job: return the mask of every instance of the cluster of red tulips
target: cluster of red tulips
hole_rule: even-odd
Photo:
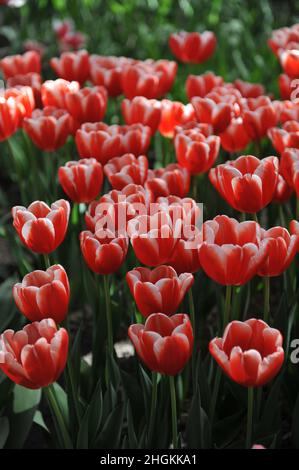
[[[46,270],[30,271],[12,290],[17,309],[31,322],[19,331],[5,330],[0,337],[0,367],[12,381],[30,389],[44,388],[53,406],[55,391],[51,386],[60,376],[68,361],[69,335],[67,318],[71,292],[67,272],[57,261],[56,250],[65,240],[70,222],[77,215],[76,236],[84,259],[89,269],[103,279],[106,314],[107,362],[105,369],[107,384],[113,373],[110,359],[115,356],[111,296],[111,288],[117,288],[120,276],[125,277],[136,306],[138,322],[129,326],[128,335],[142,364],[152,372],[152,416],[147,431],[148,440],[152,436],[157,402],[157,386],[160,375],[169,376],[172,417],[172,441],[175,448],[179,445],[175,378],[187,365],[193,390],[197,389],[195,359],[201,346],[198,342],[200,323],[193,299],[192,288],[195,276],[201,270],[214,284],[226,287],[224,307],[218,314],[218,335],[209,342],[209,350],[218,365],[213,382],[211,408],[207,412],[213,424],[221,382],[221,370],[234,382],[248,388],[247,449],[254,444],[252,432],[254,389],[262,387],[279,374],[285,359],[282,333],[271,326],[273,319],[270,309],[270,279],[286,273],[299,250],[299,151],[299,101],[290,101],[291,80],[299,76],[299,28],[295,26],[273,32],[269,45],[279,58],[285,73],[279,79],[284,102],[268,96],[263,86],[238,80],[228,83],[212,72],[188,76],[185,84],[188,104],[164,98],[171,90],[176,77],[178,62],[167,60],[137,60],[129,58],[91,55],[85,50],[64,53],[49,62],[58,79],[42,81],[41,72],[41,57],[35,50],[0,60],[0,66],[7,85],[0,98],[0,140],[10,144],[11,138],[21,127],[26,142],[44,152],[39,158],[47,160],[46,175],[51,185],[62,188],[67,198],[45,202],[37,200],[27,206],[19,205],[12,208],[13,225],[23,245],[32,252],[43,256]],[[201,64],[214,53],[217,41],[214,33],[207,31],[201,34],[181,32],[170,36],[169,45],[174,57],[185,64]],[[254,318],[244,319],[240,313],[232,317],[232,292],[248,283],[256,276],[260,277],[264,285],[264,318],[260,318],[260,311],[253,312]],[[203,188],[208,187],[225,202],[230,215],[218,215],[199,226],[205,208],[197,207],[197,199],[204,203]],[[281,226],[269,226],[269,219],[262,210],[273,204],[280,209]],[[60,23],[55,31],[60,38],[73,37],[71,27]],[[263,156],[263,142],[269,138],[278,156]],[[285,214],[283,207],[289,201],[292,208],[294,191],[297,199],[297,212]],[[113,123],[107,122],[111,106],[121,111]],[[71,145],[79,158],[64,159]],[[253,155],[240,155],[249,146]],[[127,270],[133,258],[135,267]]]

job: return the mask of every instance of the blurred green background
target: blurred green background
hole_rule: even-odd
[[[280,69],[276,59],[266,45],[272,29],[293,24],[299,20],[299,1],[241,0],[123,0],[30,0],[21,8],[1,7],[0,30],[0,52],[2,56],[9,53],[22,51],[22,44],[29,39],[39,40],[47,45],[47,57],[59,53],[52,27],[53,19],[73,18],[76,29],[86,34],[87,40],[86,47],[91,52],[107,55],[124,55],[142,59],[149,58],[171,58],[168,46],[168,37],[171,32],[182,29],[193,31],[213,30],[217,34],[218,44],[216,54],[206,63],[195,70],[201,74],[204,70],[212,69],[229,81],[238,77],[247,80],[264,82],[269,91],[276,92],[276,79]]]

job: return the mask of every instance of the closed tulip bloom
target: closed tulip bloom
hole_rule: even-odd
[[[234,82],[234,86],[239,90],[244,98],[256,98],[262,95],[264,95],[265,91],[264,86],[260,84],[247,82],[240,79],[236,79]]]
[[[21,240],[27,248],[37,253],[44,254],[48,254],[54,251],[62,242],[65,236],[68,224],[70,209],[69,203],[62,199],[51,204],[50,208],[46,203],[40,201],[36,201],[30,204],[28,208],[21,206],[16,206],[12,208],[13,224]]]
[[[166,100],[167,99],[161,101],[161,118],[159,126],[159,132],[165,137],[171,138],[174,136],[175,128],[176,126],[183,125],[195,120],[195,114],[193,106],[190,103],[186,105],[180,102],[176,101]]]
[[[35,103],[36,107],[41,107],[41,91],[42,79],[40,74],[32,72],[26,74],[16,75],[12,77],[7,80],[7,86],[8,88],[20,86],[27,86],[32,88],[34,95]]]
[[[59,181],[64,191],[73,202],[78,203],[88,203],[95,199],[99,194],[101,190],[103,182],[103,172],[101,164],[95,159],[90,158],[86,159],[82,159],[78,161],[70,161],[58,169],[58,175]]]
[[[64,146],[68,137],[72,132],[73,126],[73,119],[67,111],[50,106],[43,108],[43,110],[35,109],[30,118],[25,118],[23,122],[23,128],[37,147],[45,151],[54,151]]]
[[[41,94],[43,106],[53,106],[59,108],[66,109],[66,95],[70,93],[75,93],[79,92],[80,86],[78,82],[76,81],[69,82],[69,81],[62,79],[57,79],[55,80],[48,80],[43,83],[41,89]]]
[[[211,279],[220,284],[225,285],[243,285],[256,275],[267,255],[267,244],[261,240],[261,230],[259,225],[253,221],[248,221],[240,223],[235,219],[222,215],[218,215],[213,220],[204,222],[202,229],[202,236],[203,241],[199,248],[199,260],[202,268]]]
[[[250,155],[240,157],[234,161],[229,161],[210,170],[209,177],[213,185],[224,199],[235,209],[241,212],[250,213],[256,213],[268,205],[273,199],[278,179],[279,163],[277,157],[267,157],[261,160]]]
[[[104,171],[111,185],[115,189],[120,190],[129,184],[143,185],[147,179],[148,169],[148,160],[146,156],[140,156],[136,157],[132,154],[125,154],[125,155],[111,159],[104,167]]]
[[[97,274],[105,275],[114,273],[118,270],[125,260],[128,248],[128,239],[124,236],[120,236],[107,230],[96,230],[95,233],[88,231],[81,232],[80,237],[80,241],[81,251],[86,263],[91,270]]]
[[[294,91],[294,90],[291,86],[292,79],[287,75],[285,74],[280,74],[278,78],[278,84],[279,88],[280,96],[282,100],[290,100],[292,91]]]
[[[250,138],[255,141],[259,140],[264,137],[269,129],[277,124],[278,118],[276,110],[269,98],[263,97],[262,96],[258,98],[249,98],[247,101],[247,105],[242,112],[242,116],[245,129]]]
[[[15,332],[11,329],[4,331],[0,337],[0,367],[5,374],[15,383],[30,389],[37,389],[48,386],[56,381],[64,370],[67,360],[69,339],[67,331],[61,327],[58,331],[54,320],[49,318],[26,325],[22,330]]]
[[[68,277],[64,269],[61,265],[53,265],[45,271],[39,270],[26,274],[21,283],[14,284],[13,291],[13,296],[17,307],[31,322],[49,318],[53,319],[57,323],[61,323],[65,318],[67,314],[69,305],[70,291]]]
[[[291,101],[286,101],[282,102],[282,106],[280,110],[279,117],[280,122],[283,124],[288,121],[299,121],[299,104],[297,100],[293,102]]]
[[[290,233],[293,235],[297,235],[295,236],[299,237],[299,222],[295,220],[292,220],[290,223]]]
[[[295,49],[291,49],[287,50],[283,50],[279,56],[280,62],[285,73],[290,77],[294,79],[299,77],[299,51]]]
[[[148,178],[145,184],[145,187],[152,192],[155,198],[162,197],[166,197],[171,195],[180,197],[184,198],[188,194],[190,187],[190,174],[188,170],[177,164],[168,164],[165,168],[160,168],[153,170],[148,170]]]
[[[286,271],[293,260],[299,248],[299,235],[291,235],[285,227],[273,227],[268,230],[261,229],[261,239],[267,241],[268,255],[258,271],[258,275],[271,277],[280,275],[285,271]]]
[[[219,152],[220,144],[220,138],[217,136],[211,136],[207,137],[195,130],[192,129],[187,131],[177,133],[174,141],[175,147],[176,157],[180,165],[187,169],[192,175],[203,173],[209,170],[216,160]]]
[[[195,121],[191,121],[185,124],[176,126],[174,130],[174,138],[178,133],[192,130],[202,134],[207,137],[213,134],[213,128],[210,124],[204,123],[199,123]]]
[[[297,198],[299,198],[299,149],[290,148],[285,150],[282,154],[280,162],[280,170],[288,185],[294,189],[296,193]]]
[[[148,65],[151,65],[159,77],[159,91],[158,95],[163,96],[168,93],[171,89],[173,85],[176,75],[178,67],[177,62],[173,61],[162,59],[155,61],[149,59],[144,62]]]
[[[50,60],[50,64],[57,76],[65,80],[72,81],[77,81],[82,85],[89,77],[90,72],[89,57],[89,53],[85,50],[82,50],[74,52],[63,52],[59,58],[53,58]]]
[[[65,103],[67,111],[73,116],[74,120],[81,124],[87,122],[97,122],[102,120],[105,114],[107,105],[107,90],[103,87],[96,87],[90,88],[86,87],[81,89],[78,91],[70,92],[65,95]]]
[[[140,262],[147,266],[156,266],[167,263],[171,260],[172,253],[175,248],[178,239],[176,235],[175,228],[172,223],[171,217],[166,212],[159,212],[151,216],[149,215],[141,215],[129,221],[128,226],[128,232],[134,252]]]
[[[245,149],[250,142],[250,138],[245,130],[242,118],[238,118],[232,120],[230,124],[223,133],[220,134],[221,144],[223,149],[231,153],[241,151]]]
[[[0,141],[6,140],[8,138],[12,135],[17,131],[20,119],[20,115],[15,99],[11,97],[6,99],[6,98],[0,95]]]
[[[234,321],[228,324],[224,332],[223,338],[214,338],[209,345],[209,350],[211,354],[225,373],[234,381],[239,384],[246,387],[261,387],[273,379],[279,372],[283,364],[284,359],[283,340],[281,333],[277,330],[268,326],[264,321],[253,318],[244,322]]]
[[[216,47],[217,42],[216,37],[214,33],[210,31],[206,31],[202,33],[192,32],[189,33],[184,31],[175,34],[171,34],[169,40],[169,46],[174,56],[182,62],[187,63],[201,63],[205,61],[213,54]]]
[[[217,76],[212,72],[207,72],[201,75],[188,75],[186,82],[186,93],[189,101],[196,96],[200,97],[204,97],[211,91],[216,87],[222,85],[224,81],[221,76]]]
[[[122,94],[122,85],[121,83],[122,73],[125,66],[133,62],[133,60],[125,57],[104,56],[94,55],[90,55],[90,76],[94,85],[103,86],[107,89],[109,96],[115,97]]]
[[[195,200],[191,198],[187,197],[182,198],[174,195],[171,195],[166,197],[157,197],[155,206],[151,210],[152,215],[156,212],[162,211],[167,212],[170,216],[172,221],[175,222],[180,219],[184,221],[185,224],[190,225],[195,225],[198,221],[201,212]]]
[[[125,67],[122,73],[122,77],[121,81],[122,85],[122,89],[126,98],[132,99],[136,96],[143,96],[149,99],[155,99],[160,97],[160,77],[158,73],[154,71],[151,67],[145,67],[140,64],[135,64],[133,65],[129,65]]]
[[[195,225],[185,225],[184,223],[184,228],[180,237],[177,242],[175,249],[172,254],[169,265],[173,267],[179,275],[180,274],[185,272],[196,273],[200,268],[200,263],[198,253],[202,240],[201,233]]]
[[[141,96],[135,96],[132,100],[124,99],[121,104],[121,108],[125,123],[129,125],[139,123],[150,127],[153,135],[158,129],[161,117],[161,105],[159,101],[155,100],[151,100]]]
[[[172,267],[163,265],[155,268],[152,270],[142,267],[133,269],[126,274],[126,279],[133,297],[139,310],[145,318],[151,314],[159,311],[169,316],[175,313],[182,301],[186,293],[192,286],[194,282],[193,274],[183,273],[178,276],[176,272]]]
[[[24,118],[31,117],[33,111],[35,107],[35,101],[33,91],[31,87],[27,86],[18,86],[13,88],[8,88],[4,93],[4,97],[8,99],[10,97],[14,99],[18,109],[19,115],[19,126],[21,126]]]
[[[191,323],[187,314],[178,314],[168,317],[161,313],[154,313],[146,319],[145,325],[139,324],[134,324],[129,327],[128,334],[135,348],[137,354],[141,360],[150,370],[164,374],[173,376],[178,374],[185,366],[192,354],[193,344],[193,332]]]
[[[195,110],[197,120],[201,123],[206,123],[212,125],[215,134],[218,134],[225,131],[225,130],[229,125],[231,121],[232,117],[232,106],[228,103],[215,103],[211,98],[207,98],[193,97],[191,102]]]
[[[29,51],[21,55],[16,55],[8,56],[4,58],[0,61],[0,69],[2,70],[5,80],[6,80],[17,75],[31,73],[31,72],[40,74],[41,68],[40,54],[34,51]]]
[[[281,128],[272,128],[268,130],[268,135],[271,141],[273,146],[277,151],[281,155],[286,148],[299,148],[299,123],[296,121],[286,121]]]
[[[284,177],[280,174],[279,173],[276,188],[272,202],[281,204],[282,203],[289,201],[290,197],[291,197],[293,192],[293,187],[289,186]]]

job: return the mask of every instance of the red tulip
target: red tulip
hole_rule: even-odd
[[[121,104],[122,113],[125,121],[128,125],[139,123],[151,128],[152,134],[154,134],[158,129],[161,117],[161,105],[159,101],[155,100],[150,100],[142,96],[135,96],[132,100],[124,99]]]
[[[32,72],[27,74],[21,75],[16,75],[12,77],[7,80],[7,87],[10,88],[21,86],[31,87],[33,91],[34,95],[34,98],[36,107],[40,107],[41,105],[41,90],[42,80],[41,75]]]
[[[299,103],[295,101],[296,102],[288,101],[284,101],[286,102],[282,102],[282,106],[279,117],[281,123],[284,123],[288,121],[299,121]]]
[[[183,125],[195,120],[195,114],[193,106],[190,103],[186,105],[182,103],[175,101],[167,100],[165,99],[161,101],[161,118],[159,128],[159,132],[165,137],[172,138],[174,134],[176,126]]]
[[[80,203],[89,203],[98,196],[101,190],[103,182],[103,172],[101,164],[95,159],[89,158],[87,159],[82,159],[78,161],[70,161],[59,168],[58,175],[59,181],[64,191],[73,202]]]
[[[288,121],[283,124],[282,129],[274,127],[268,130],[268,135],[273,145],[277,152],[281,154],[287,148],[299,148],[299,123],[295,121]]]
[[[297,235],[295,236],[299,237],[299,222],[295,220],[292,220],[290,223],[290,233],[293,235]]]
[[[53,25],[53,29],[56,35],[59,40],[63,39],[64,36],[68,33],[72,31],[74,26],[72,20],[66,19],[62,21],[60,20],[54,20]]]
[[[162,197],[166,197],[172,195],[180,197],[184,197],[188,194],[190,187],[190,175],[187,169],[177,164],[169,164],[164,168],[160,168],[153,170],[148,170],[148,177],[146,182],[145,187],[152,192],[155,198]]]
[[[221,76],[217,76],[212,72],[207,72],[201,75],[188,75],[186,82],[186,92],[189,102],[194,97],[200,97],[204,98],[214,88],[218,86],[222,86],[224,81]]]
[[[293,90],[293,89],[291,86],[292,79],[287,75],[285,74],[280,74],[278,78],[278,83],[280,94],[282,100],[290,100],[291,94]]]
[[[285,73],[290,77],[294,79],[299,77],[299,51],[295,49],[291,49],[287,50],[283,50],[279,55],[280,62]]]
[[[96,87],[90,88],[86,87],[74,92],[70,92],[65,95],[65,103],[67,111],[73,116],[74,120],[80,123],[91,122],[97,122],[102,120],[105,114],[107,105],[107,90],[103,87]]]
[[[277,157],[268,157],[261,160],[251,155],[238,157],[235,161],[229,161],[210,170],[209,177],[213,185],[224,199],[235,209],[241,212],[250,213],[256,213],[268,205],[273,199],[277,184],[279,167],[279,162]]]
[[[88,266],[92,271],[98,274],[111,274],[117,271],[123,263],[126,257],[128,248],[128,240],[124,235],[118,236],[107,230],[96,230],[96,232],[84,231],[80,233],[80,241],[81,251]]]
[[[172,52],[181,62],[188,63],[201,63],[205,61],[213,54],[216,47],[217,42],[215,34],[213,32],[207,31],[203,32],[202,34],[195,32],[188,33],[184,31],[175,34],[171,34],[169,40],[169,46]]]
[[[90,73],[91,79],[94,84],[99,86],[103,86],[107,89],[109,96],[115,97],[122,94],[122,83],[121,85],[122,72],[125,66],[130,64],[134,62],[133,59],[129,59],[124,57],[104,56],[94,55],[90,55]]]
[[[0,95],[0,141],[6,140],[8,138],[16,132],[18,128],[20,117],[19,111],[16,103],[15,99],[11,97],[7,99]]]
[[[193,274],[183,273],[178,276],[176,272],[172,267],[163,265],[155,268],[152,270],[142,267],[133,269],[126,274],[126,279],[133,297],[137,305],[138,309],[142,314],[146,318],[153,313],[159,311],[169,316],[176,312],[187,292],[192,286],[194,282]]]
[[[290,148],[285,150],[282,154],[280,164],[280,170],[288,185],[294,189],[296,193],[297,198],[299,198],[299,149]]]
[[[203,238],[203,242],[199,248],[199,260],[202,268],[211,279],[220,284],[225,285],[243,285],[256,275],[267,255],[267,244],[261,240],[261,231],[259,225],[253,221],[248,221],[240,223],[236,220],[220,214],[210,221],[204,222],[202,230]]]
[[[70,81],[77,81],[82,85],[89,77],[90,70],[89,59],[89,53],[85,50],[82,50],[74,52],[63,52],[59,58],[53,58],[49,61],[52,68],[58,77]]]
[[[18,109],[19,113],[19,125],[21,126],[23,119],[31,116],[33,111],[35,107],[35,102],[32,88],[28,86],[20,86],[13,88],[8,88],[4,93],[4,97],[8,99],[10,97],[14,99]]]
[[[234,119],[233,118],[230,124],[225,131],[220,134],[221,146],[227,151],[232,153],[241,151],[245,149],[249,143],[250,139],[244,127],[243,121],[241,117]]]
[[[134,252],[139,261],[147,266],[157,266],[163,264],[167,264],[170,260],[178,238],[175,231],[175,226],[173,226],[171,218],[166,212],[159,212],[153,215],[141,215],[129,221],[128,226],[128,232]]]
[[[127,185],[133,183],[137,185],[143,185],[147,179],[148,167],[148,160],[146,156],[142,156],[136,157],[132,154],[125,154],[125,155],[111,159],[104,167],[104,171],[112,187],[119,190],[123,189]]]
[[[204,123],[199,123],[195,121],[190,121],[185,124],[176,126],[174,130],[174,138],[178,133],[192,130],[202,134],[207,137],[213,134],[213,128],[210,124]]]
[[[67,33],[66,33],[63,38],[59,41],[61,50],[66,51],[73,50],[77,51],[83,48],[86,42],[86,38],[85,35],[78,31],[72,31]]]
[[[27,248],[37,253],[48,254],[54,251],[63,241],[66,233],[70,210],[69,203],[62,199],[52,203],[51,208],[45,203],[41,201],[36,201],[30,204],[27,210],[24,206],[16,206],[12,208],[13,224],[21,240]]]
[[[254,318],[244,322],[234,321],[228,324],[224,332],[223,338],[215,338],[210,342],[209,349],[211,354],[226,374],[235,382],[246,387],[260,387],[264,385],[274,378],[279,372],[283,364],[284,358],[284,351],[282,347],[283,341],[282,335],[278,330],[271,328],[263,321]]]
[[[76,134],[76,144],[80,157],[85,158],[95,157],[103,166],[112,158],[128,153],[132,153],[136,156],[141,155],[146,153],[150,144],[151,135],[151,131],[149,127],[138,124],[128,126],[108,125],[104,123],[92,123],[94,124],[84,123]]]
[[[59,108],[66,109],[66,95],[69,93],[75,93],[79,92],[80,86],[78,82],[74,81],[70,82],[62,79],[57,79],[55,80],[48,80],[43,83],[41,88],[41,92],[42,102],[44,106],[53,106]]]
[[[298,24],[292,25],[294,26],[280,28],[272,31],[272,37],[268,40],[268,44],[272,51],[277,55],[281,49],[287,49],[290,42],[299,42],[299,33]]]
[[[156,61],[150,60],[145,61],[145,64],[151,66],[159,76],[159,89],[158,96],[163,96],[168,93],[171,89],[173,85],[176,75],[178,66],[176,62],[162,59]]]
[[[258,271],[259,276],[278,276],[288,269],[289,266],[293,260],[299,248],[299,235],[290,235],[287,229],[282,227],[274,227],[268,230],[261,229],[261,239],[267,241],[268,255]]]
[[[243,110],[242,115],[244,127],[247,133],[251,139],[257,141],[264,137],[269,129],[277,124],[278,118],[276,110],[269,98],[267,98],[262,96],[258,98],[249,98],[246,103],[246,106],[243,106]]]
[[[184,367],[192,355],[193,345],[193,333],[190,320],[186,314],[178,314],[168,317],[161,313],[154,313],[146,319],[145,325],[139,324],[134,324],[129,327],[128,334],[133,344],[138,355],[142,361],[150,370],[172,376],[178,374]]]
[[[4,331],[0,338],[0,367],[5,374],[14,382],[29,389],[37,389],[48,386],[58,379],[65,367],[68,353],[68,332],[63,328],[57,329],[55,322],[51,318],[26,325],[22,330],[15,332],[11,329]]]
[[[37,109],[33,112],[31,118],[25,118],[23,122],[23,128],[37,147],[45,151],[54,151],[61,147],[65,144],[68,137],[71,133],[73,128],[73,122],[72,118],[67,111],[50,106],[43,108],[43,110]]]
[[[179,219],[183,220],[185,224],[189,225],[193,225],[197,224],[200,214],[200,210],[195,200],[191,198],[187,197],[182,198],[174,195],[172,195],[165,197],[159,197],[156,199],[156,203],[151,209],[151,214],[162,211],[166,212],[170,215],[172,222],[176,222]],[[189,272],[188,270],[184,272]]]
[[[29,51],[21,55],[14,55],[6,57],[0,61],[0,69],[2,70],[5,80],[16,75],[22,75],[33,72],[39,74],[41,70],[40,56],[41,55],[34,51]]]
[[[280,174],[279,173],[277,184],[272,202],[277,203],[283,203],[287,202],[290,198],[293,192],[293,187],[289,186],[284,177]]]
[[[220,138],[214,135],[207,137],[197,131],[198,130],[191,129],[184,132],[180,132],[176,134],[174,142],[175,146],[176,157],[180,165],[187,169],[192,175],[207,172],[215,162],[219,152],[220,144]]]
[[[221,103],[217,104],[211,98],[207,98],[193,97],[191,102],[195,110],[197,120],[201,123],[206,123],[212,125],[214,130],[214,134],[218,134],[225,131],[225,130],[229,125],[231,121],[232,117],[232,108],[230,104],[226,103]]]
[[[37,270],[26,275],[21,282],[14,285],[13,290],[13,296],[18,309],[32,322],[49,318],[53,319],[56,323],[61,323],[65,318],[67,314],[69,305],[70,291],[68,277],[64,269],[61,265],[53,265],[45,271]]]
[[[264,86],[260,84],[247,82],[240,79],[238,79],[234,81],[234,86],[240,91],[242,96],[245,98],[256,98],[262,95],[264,95],[265,91]]]

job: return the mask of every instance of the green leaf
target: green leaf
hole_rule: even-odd
[[[210,423],[208,417],[206,413],[201,406],[200,392],[198,388],[193,397],[189,413],[187,424],[187,429],[186,433],[187,437],[187,444],[189,448],[196,449],[206,449],[211,448],[211,430]]]
[[[0,449],[3,449],[9,434],[9,422],[7,418],[8,417],[4,417],[0,418]]]
[[[14,389],[13,408],[13,413],[21,413],[31,409],[38,406],[40,402],[41,396],[41,389],[33,390],[28,389],[17,384]]]
[[[119,447],[120,440],[122,429],[124,414],[124,404],[120,404],[112,410],[107,419],[102,429],[101,433],[97,442],[97,447],[105,449],[106,448],[115,449]]]
[[[129,401],[128,400],[127,407],[127,418],[128,432],[129,448],[132,449],[137,449],[138,447],[138,443],[134,427],[134,422],[133,418],[132,409]]]
[[[292,426],[292,439],[294,443],[295,448],[298,449],[299,449],[299,393],[296,400],[296,402],[293,413]]]
[[[41,412],[38,409],[35,413],[34,417],[33,422],[48,432],[50,432],[49,429],[46,424],[43,417]]]

